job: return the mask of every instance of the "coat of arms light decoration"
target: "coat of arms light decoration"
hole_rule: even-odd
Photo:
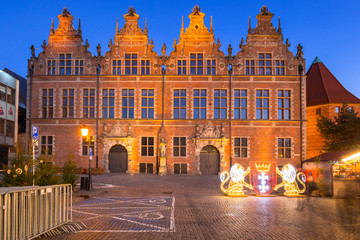
[[[250,168],[249,166],[245,172],[244,168],[240,164],[236,163],[232,166],[229,174],[226,170],[220,174],[221,185],[220,186],[221,190],[229,197],[247,197],[243,191],[244,187],[255,191],[259,195],[265,195],[270,193],[274,190],[284,187],[285,191],[283,195],[291,197],[296,197],[305,192],[306,188],[304,182],[305,180],[299,178],[302,172],[297,173],[293,165],[287,164],[280,170],[276,166],[276,162],[269,161],[267,162],[250,162]],[[281,176],[283,181],[279,184],[276,184],[277,173]],[[246,183],[245,179],[250,172],[249,179],[250,183]],[[303,185],[302,189],[299,188],[297,181]],[[229,187],[225,188],[226,183]]]

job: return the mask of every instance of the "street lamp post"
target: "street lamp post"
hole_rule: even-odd
[[[90,144],[90,136],[88,136],[89,129],[84,127],[81,128],[81,133],[83,137],[86,137],[87,142],[88,140],[89,157],[89,174],[88,179],[87,190],[90,191],[92,190],[92,186],[91,169],[91,157],[92,159]]]

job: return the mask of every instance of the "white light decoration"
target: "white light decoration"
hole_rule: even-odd
[[[249,184],[244,181],[246,175],[248,175],[250,171],[250,167],[249,166],[245,172],[244,169],[240,164],[237,163],[232,166],[230,170],[230,174],[226,171],[221,173],[220,175],[221,185],[220,187],[223,192],[228,196],[233,197],[244,197],[248,196],[244,194],[243,189],[244,186],[250,189],[254,188]],[[228,188],[226,189],[224,188],[224,184],[229,181]]]
[[[299,176],[304,173],[300,172],[297,175],[295,169],[292,165],[288,164],[287,164],[282,168],[281,172],[278,168],[276,168],[276,172],[283,178],[283,182],[277,185],[274,189],[275,190],[280,189],[278,188],[284,187],[285,191],[283,195],[293,197],[300,196],[300,193],[304,193],[306,189],[306,187],[304,183],[299,177]],[[299,182],[303,185],[303,189],[301,190],[300,190],[296,181],[296,177]]]
[[[267,180],[270,178],[263,172],[262,171],[261,175],[258,176],[258,178],[261,182],[261,186],[260,184],[258,187],[261,193],[263,193],[267,192],[268,189],[269,191],[269,187],[266,183],[266,179]]]

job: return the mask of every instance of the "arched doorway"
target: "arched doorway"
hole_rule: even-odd
[[[127,151],[125,147],[121,145],[116,145],[112,147],[109,152],[109,169],[110,173],[126,173],[126,172],[128,168],[128,155]]]
[[[219,173],[220,161],[220,156],[219,152],[215,147],[208,145],[201,149],[200,156],[200,170],[203,176],[204,175],[216,175]]]

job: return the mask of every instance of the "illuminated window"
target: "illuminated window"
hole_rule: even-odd
[[[83,118],[94,118],[95,116],[95,89],[83,89]]]
[[[291,110],[290,101],[290,90],[278,90],[278,119],[282,120],[282,119],[286,120],[290,120],[290,114]]]
[[[134,89],[123,89],[122,92],[122,118],[134,118]]]
[[[53,136],[41,136],[41,155],[53,155]]]
[[[128,53],[126,54],[125,55],[125,75],[137,75],[137,71],[138,61],[137,54],[131,53],[133,54]]]
[[[186,157],[186,137],[173,137],[173,156],[176,157]]]
[[[191,53],[190,56],[190,74],[193,75],[203,75],[203,54],[201,53]]]
[[[255,60],[247,60],[245,61],[246,69],[246,75],[254,75],[255,73]]]
[[[53,89],[42,89],[42,118],[53,118],[53,117],[54,93]]]
[[[248,139],[246,138],[234,138],[234,156],[237,157],[247,158],[248,154]]]
[[[206,119],[206,89],[195,89],[194,92],[194,119]]]
[[[291,139],[289,138],[278,138],[278,158],[291,158]]]
[[[56,66],[56,61],[54,60],[48,60],[48,75],[54,75],[57,73],[55,72]]]
[[[216,73],[216,60],[214,59],[208,59],[207,62],[207,75],[215,75]]]
[[[141,60],[141,74],[144,75],[149,75],[150,73],[150,60]]]
[[[175,89],[174,92],[174,115],[174,119],[186,119],[186,89]]]
[[[89,141],[87,140],[90,140],[90,147],[92,151],[92,155],[94,155],[94,153],[95,137],[93,136],[89,136],[87,137],[83,137],[82,140],[82,154],[83,156],[88,155],[89,155],[90,151],[89,153]]]
[[[275,63],[275,74],[278,75],[285,75],[285,73],[284,60],[276,60]]]
[[[63,89],[62,102],[62,117],[65,118],[73,118],[74,116],[74,89]]]
[[[238,89],[234,90],[234,119],[247,119],[247,90],[243,89]]]
[[[227,115],[227,90],[221,89],[215,89],[214,92],[214,118],[217,119],[226,119]]]
[[[103,89],[102,94],[102,117],[105,118],[114,118],[114,113],[115,95],[115,89]]]
[[[141,156],[154,156],[154,137],[142,137],[141,140]]]
[[[113,60],[113,75],[121,75],[121,60]]]
[[[150,119],[154,118],[154,89],[142,89],[141,112],[142,118],[145,119]]]
[[[186,60],[178,60],[178,75],[186,75]]]
[[[340,107],[335,107],[335,113],[339,113],[340,111]]]
[[[174,174],[187,174],[187,164],[185,163],[174,163]]]
[[[269,119],[269,90],[256,90],[256,119]]]
[[[60,75],[71,75],[71,54],[60,54],[59,59],[60,57],[59,63]]]
[[[82,60],[75,60],[75,75],[83,75],[84,73],[84,61]]]
[[[259,55],[258,66],[258,70],[259,70],[258,74],[261,75],[271,75],[272,73],[272,57],[271,53],[260,53]]]

